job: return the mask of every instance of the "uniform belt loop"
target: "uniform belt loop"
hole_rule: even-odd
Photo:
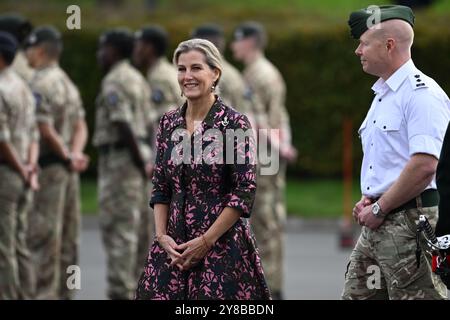
[[[421,194],[419,194],[416,198],[416,200],[417,208],[420,209],[424,206],[422,206],[422,201]]]

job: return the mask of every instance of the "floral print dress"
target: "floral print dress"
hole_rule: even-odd
[[[185,115],[187,104],[176,110],[168,112],[161,118],[157,136],[157,156],[153,179],[154,187],[149,205],[163,203],[169,205],[167,234],[179,244],[186,242],[205,233],[221,213],[225,207],[233,207],[242,213],[241,217],[214,245],[199,264],[188,270],[182,272],[175,266],[170,266],[171,261],[168,255],[156,240],[152,243],[144,270],[139,280],[135,299],[156,299],[160,300],[175,299],[270,299],[270,295],[264,276],[260,258],[256,247],[255,240],[248,221],[255,196],[256,184],[255,146],[253,135],[245,140],[226,137],[226,130],[231,129],[252,130],[246,116],[227,106],[218,97],[204,120],[187,139],[191,147],[197,142],[201,144],[203,152],[183,153],[179,140],[173,138],[179,133],[187,133]],[[217,156],[217,149],[211,146],[221,140],[225,143],[231,141],[231,148],[222,148],[234,152],[234,164],[228,164],[225,150],[222,163],[210,160]],[[245,163],[235,160],[240,156],[247,156]],[[181,157],[188,161],[176,161]]]

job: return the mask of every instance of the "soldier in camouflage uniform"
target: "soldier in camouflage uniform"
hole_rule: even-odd
[[[245,22],[236,28],[232,48],[235,58],[245,63],[245,69],[243,74],[253,101],[253,105],[258,129],[278,129],[280,134],[269,134],[270,148],[278,148],[280,156],[278,173],[271,175],[261,174],[261,166],[258,175],[258,186],[255,200],[254,215],[252,219],[252,225],[260,250],[267,281],[274,299],[282,299],[283,269],[283,227],[286,217],[286,208],[284,196],[285,190],[285,174],[287,161],[295,158],[296,151],[291,145],[291,138],[289,118],[284,102],[286,93],[285,84],[280,73],[273,64],[266,59],[263,52],[267,41],[264,29],[258,22]],[[266,162],[260,157],[260,163]]]
[[[436,189],[435,172],[446,128],[450,118],[450,100],[436,82],[416,68],[411,58],[411,48],[414,36],[414,14],[408,6],[381,6],[377,24],[373,23],[372,11],[364,9],[353,12],[349,20],[352,36],[360,42],[355,51],[366,73],[379,77],[372,87],[375,96],[370,109],[359,130],[364,154],[361,171],[361,200],[354,205],[353,216],[362,227],[362,232],[350,257],[345,276],[345,285],[342,295],[342,299],[445,299],[447,295],[446,287],[431,268],[431,255],[425,250],[416,253],[416,232],[419,215],[424,214],[434,228],[437,220],[439,195]],[[420,238],[419,244],[425,246],[424,239]]]
[[[80,226],[79,173],[87,168],[88,158],[83,152],[87,139],[87,126],[84,118],[85,114],[78,89],[59,66],[58,62],[62,49],[62,42],[60,32],[49,25],[34,29],[26,41],[26,53],[29,63],[36,70],[30,86],[36,99],[36,117],[41,138],[39,163],[41,170],[39,181],[41,188],[35,197],[34,208],[30,218],[33,227],[30,231],[30,243],[36,266],[38,299],[72,299],[75,292],[68,288],[67,281],[69,276],[67,268],[71,265],[77,265],[79,244]]]
[[[177,108],[182,105],[183,101],[177,80],[177,73],[174,67],[167,59],[165,55],[168,47],[168,36],[166,31],[160,26],[146,26],[135,33],[135,37],[133,53],[133,63],[146,75],[147,81],[151,89],[151,109],[147,111],[149,123],[147,124],[148,136],[147,140],[153,150],[155,146],[156,132],[161,116],[166,112]],[[149,179],[142,208],[143,214],[142,218],[145,219],[141,224],[137,270],[139,277],[141,273],[143,265],[146,260],[149,246],[153,238],[154,220],[152,216],[153,210],[149,207],[148,202],[150,197],[148,193],[154,187]],[[147,172],[151,176],[155,159],[151,158],[147,165]],[[155,152],[151,154],[155,157]]]
[[[32,26],[30,22],[22,16],[15,14],[5,14],[0,16],[0,30],[8,32],[12,34],[16,39],[19,45],[17,53],[12,65],[12,67],[28,84],[30,83],[34,73],[33,69],[29,66],[22,48],[22,44],[31,31],[32,30]]]
[[[148,144],[148,134],[147,125],[152,119],[150,100],[151,92],[145,79],[128,61],[132,54],[134,40],[132,34],[124,29],[114,29],[104,33],[100,38],[97,56],[98,62],[106,74],[102,81],[101,90],[97,98],[96,125],[93,141],[99,152],[99,203],[102,234],[107,256],[108,298],[113,299],[133,299],[138,277],[137,270],[142,270],[143,265],[138,265],[139,237],[141,224],[147,224],[148,212],[142,210],[144,200],[148,204],[148,198],[144,198],[148,191],[147,179],[150,172],[145,171],[152,157]],[[145,236],[145,249],[148,254],[147,237]]]
[[[28,214],[32,198],[32,189],[37,190],[37,174],[38,134],[35,119],[35,103],[31,92],[25,82],[10,68],[17,49],[17,42],[11,34],[4,32],[0,32],[0,299],[34,299],[34,276],[30,254],[27,244]]]
[[[253,129],[257,127],[253,116],[251,96],[248,93],[247,87],[239,71],[225,59],[222,57],[222,64],[223,68],[218,90],[219,95],[223,99],[224,103],[234,108],[248,117]],[[211,41],[219,50],[223,57],[226,45],[224,33],[220,26],[215,24],[205,24],[198,27],[191,32],[191,38],[199,38]]]
[[[175,68],[167,59],[165,55],[168,47],[168,36],[165,30],[158,26],[149,26],[138,30],[135,34],[135,46],[133,54],[133,61],[135,65],[145,73],[152,92],[151,97],[152,104],[156,113],[153,126],[155,131],[162,115],[167,112],[175,109],[182,105],[184,101],[181,96],[181,92],[177,80],[177,72]]]

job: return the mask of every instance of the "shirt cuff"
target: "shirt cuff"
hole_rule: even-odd
[[[410,156],[419,153],[423,153],[431,155],[439,159],[441,147],[442,147],[442,141],[430,136],[426,135],[416,135],[409,139],[409,152]]]
[[[53,125],[53,121],[52,117],[47,115],[42,115],[42,114],[40,115],[36,115],[36,121],[40,123],[44,123],[48,124]]]

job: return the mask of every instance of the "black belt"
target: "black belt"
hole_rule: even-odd
[[[393,213],[411,209],[423,207],[430,207],[437,206],[439,202],[439,194],[436,189],[428,189],[424,191],[420,194],[420,195],[415,198],[414,198],[400,206],[392,210]]]
[[[101,145],[97,147],[99,154],[103,155],[108,153],[114,150],[122,150],[127,148],[129,147],[122,142],[115,142],[117,143],[105,144]]]
[[[60,164],[68,168],[70,163],[70,160],[68,160],[64,159],[57,155],[53,154],[49,154],[39,157],[39,158],[38,162],[40,167],[43,168],[47,167],[54,164]]]
[[[117,142],[108,144],[104,144],[97,147],[99,154],[101,154],[103,155],[108,153],[114,150],[118,151],[129,148],[128,144],[122,141]],[[148,140],[144,138],[137,138],[137,142],[146,143],[148,143]]]

